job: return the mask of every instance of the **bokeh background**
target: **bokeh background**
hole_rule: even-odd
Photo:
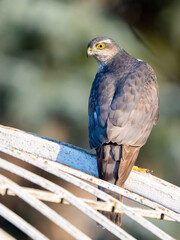
[[[152,65],[158,77],[160,92],[160,118],[147,143],[142,149],[136,165],[153,170],[155,175],[179,186],[180,152],[180,14],[180,1],[170,0],[93,0],[89,1],[77,0],[0,0],[0,123],[9,126],[18,128],[70,143],[88,149],[88,116],[87,112],[88,98],[91,85],[97,70],[97,63],[91,58],[87,59],[86,50],[88,42],[96,36],[108,36],[113,38],[127,51],[132,55],[146,61]],[[22,214],[28,221],[32,222],[51,239],[71,239],[71,237],[47,221],[41,219],[37,213],[30,211],[22,201],[15,201],[15,197],[7,197],[6,201],[12,209]],[[93,222],[81,215],[71,208],[54,205],[55,208],[84,231],[90,234],[93,239],[115,239],[114,237],[96,226]],[[123,227],[139,239],[157,239],[152,235],[124,217]],[[179,229],[176,223],[154,221],[153,222],[177,238]],[[29,239],[3,219],[0,219],[0,226],[12,233],[18,239]],[[76,193],[77,189],[72,189]]]

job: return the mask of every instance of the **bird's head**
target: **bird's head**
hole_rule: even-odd
[[[96,37],[89,42],[87,50],[87,56],[94,56],[94,57],[97,61],[99,63],[107,62],[113,58],[119,51],[120,50],[120,46],[112,39],[107,37]]]

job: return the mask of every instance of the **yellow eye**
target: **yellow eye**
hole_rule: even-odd
[[[102,49],[106,46],[102,43],[99,43],[96,47],[99,49]]]

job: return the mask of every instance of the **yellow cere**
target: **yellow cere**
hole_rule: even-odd
[[[88,47],[88,51],[91,51],[92,50],[91,47]]]
[[[102,49],[106,46],[102,43],[99,43],[96,47],[99,49]]]

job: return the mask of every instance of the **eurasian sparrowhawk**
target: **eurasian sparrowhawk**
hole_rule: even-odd
[[[151,66],[146,63],[131,56],[116,43],[113,39],[105,37],[98,37],[89,42],[87,54],[94,56],[98,63],[98,71],[93,82],[89,99],[88,114],[89,112],[89,140],[91,148],[95,148],[97,156],[99,176],[100,178],[122,187],[127,179],[138,156],[140,149],[146,142],[149,136],[153,126],[157,122],[159,115],[159,98],[157,78]],[[119,226],[121,221],[120,214],[114,213],[102,212]],[[121,199],[121,197],[111,193],[115,197]]]

